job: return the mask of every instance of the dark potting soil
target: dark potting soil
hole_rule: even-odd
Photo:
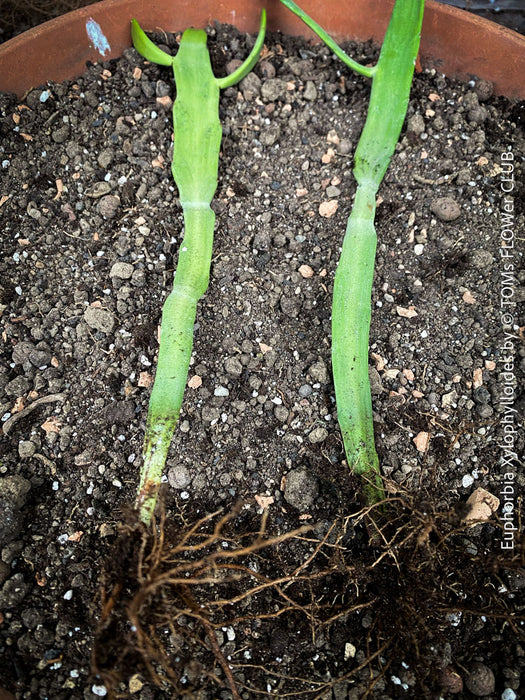
[[[263,59],[241,85],[221,94],[220,113],[224,134],[216,199],[217,225],[209,290],[199,304],[189,385],[168,462],[158,536],[143,532],[131,514],[151,383],[155,368],[160,310],[171,283],[184,222],[170,171],[172,77],[169,70],[147,64],[130,48],[122,60],[91,65],[81,79],[34,89],[23,99],[1,95],[0,174],[2,363],[0,397],[3,432],[0,473],[0,682],[19,698],[249,698],[265,697],[330,698],[520,697],[525,687],[523,536],[518,532],[524,476],[514,455],[523,451],[521,380],[525,362],[519,311],[523,297],[520,243],[524,231],[523,105],[494,97],[486,81],[460,85],[433,71],[416,74],[406,125],[381,190],[377,216],[378,245],[370,345],[370,367],[378,451],[391,498],[391,508],[372,517],[360,509],[357,484],[344,461],[330,369],[330,307],[333,276],[355,188],[351,161],[368,106],[369,81],[346,71],[327,49],[276,34],[267,38]],[[210,30],[209,44],[218,76],[246,55],[254,40],[223,25]],[[499,509],[476,511],[483,524],[466,524],[469,497],[480,487],[501,500]],[[361,62],[376,60],[374,45],[347,47]],[[174,37],[155,37],[175,48]],[[285,538],[263,548],[264,539]]]

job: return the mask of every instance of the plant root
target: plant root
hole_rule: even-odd
[[[367,688],[363,697],[374,697],[387,674],[398,673],[405,661],[410,661],[410,682],[419,697],[427,697],[440,690],[440,674],[446,647],[451,645],[456,662],[469,663],[493,632],[504,636],[507,644],[525,639],[522,627],[525,615],[507,595],[513,577],[525,569],[525,535],[517,536],[514,552],[502,556],[495,544],[491,549],[479,545],[476,554],[465,548],[465,537],[472,538],[472,527],[464,523],[464,508],[441,510],[436,506],[436,494],[411,495],[400,491],[387,502],[371,506],[317,527],[282,533],[266,509],[259,522],[252,511],[238,507],[227,513],[218,511],[191,522],[183,512],[169,518],[165,516],[148,528],[130,517],[122,526],[102,577],[92,664],[93,679],[106,686],[110,698],[128,697],[127,682],[138,674],[172,697],[193,697],[228,687],[234,700],[242,696],[319,699],[338,684],[359,682]],[[270,642],[277,629],[291,644],[288,666],[276,664]],[[336,652],[348,639],[361,640],[360,656],[342,663]],[[328,639],[335,650],[324,655],[320,671],[307,660],[324,648]],[[495,541],[502,532],[502,524],[495,519],[483,525]],[[450,620],[459,618],[464,628],[456,640]]]

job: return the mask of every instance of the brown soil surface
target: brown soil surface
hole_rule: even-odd
[[[519,321],[524,279],[519,248],[525,226],[523,105],[492,97],[487,83],[456,84],[436,72],[417,74],[402,137],[380,191],[377,219],[378,245],[370,343],[370,366],[378,453],[391,496],[389,509],[372,517],[360,511],[357,485],[344,461],[330,369],[330,308],[333,276],[355,188],[351,162],[368,105],[369,81],[349,73],[326,49],[275,34],[267,39],[264,59],[243,83],[222,93],[220,111],[224,134],[215,206],[217,222],[210,286],[198,309],[191,377],[199,388],[188,388],[166,471],[162,540],[143,533],[128,512],[135,493],[162,303],[170,287],[182,230],[182,214],[170,173],[171,112],[163,97],[174,97],[171,71],[144,63],[131,48],[122,60],[92,65],[80,80],[37,88],[20,101],[12,95],[0,95],[0,223],[2,228],[0,413],[5,431],[0,446],[0,655],[0,684],[19,698],[94,698],[109,693],[136,698],[232,698],[230,673],[241,698],[436,698],[462,686],[457,697],[517,698],[524,692],[524,544],[514,532],[514,550],[503,551],[502,507],[487,523],[466,527],[467,499],[480,486],[503,501],[510,482],[516,528],[525,479],[517,460],[504,461],[505,393],[510,385],[516,418],[523,413],[524,334]],[[221,25],[209,31],[215,74],[222,75],[229,60],[245,58],[253,39]],[[515,247],[511,277],[502,277],[501,238],[504,196],[512,205]],[[362,62],[375,60],[375,46],[347,47]],[[508,162],[514,165],[512,193],[501,191]],[[517,305],[502,309],[499,301],[509,288]],[[523,454],[523,430],[513,437],[513,451]],[[262,503],[269,507],[261,536]],[[156,37],[175,49],[174,37]],[[263,548],[264,539],[285,538]]]

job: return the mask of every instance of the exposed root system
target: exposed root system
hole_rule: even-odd
[[[524,565],[524,540],[511,557],[469,553],[463,541],[472,528],[463,523],[464,512],[436,512],[431,505],[404,494],[389,501],[385,512],[374,506],[322,526],[274,535],[267,510],[256,529],[248,512],[240,507],[227,514],[215,512],[190,524],[181,512],[176,518],[164,516],[149,530],[131,519],[123,526],[103,575],[100,598],[100,616],[93,659],[93,672],[115,698],[126,697],[129,680],[138,673],[174,697],[193,697],[206,688],[228,687],[233,697],[272,697],[323,698],[331,687],[368,675],[370,697],[382,676],[410,667],[412,684],[423,697],[429,697],[441,687],[451,627],[458,616],[470,619],[470,640],[473,649],[480,644],[480,624],[498,629],[505,639],[525,638],[520,624],[525,616],[508,593],[508,579]],[[341,663],[309,664],[306,657],[313,657],[327,638],[341,643]],[[366,658],[352,658],[352,629],[367,629]],[[279,663],[285,654],[296,654],[298,673],[293,678],[279,673]],[[228,647],[232,639],[237,639],[233,657]]]

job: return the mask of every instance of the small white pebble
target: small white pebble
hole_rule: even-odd
[[[281,405],[282,403],[282,399],[279,397],[277,396],[271,399],[272,403],[276,404],[277,405]]]
[[[72,669],[70,672],[70,676],[73,678],[78,678],[80,675],[78,670],[76,669]]]
[[[186,491],[182,491],[180,494],[180,498],[184,500],[190,499],[189,498],[189,493]]]
[[[501,696],[501,700],[516,700],[517,696],[515,692],[511,689],[510,688],[506,688],[503,692]]]
[[[428,332],[424,330],[424,331],[421,332],[421,338],[427,338],[428,336]]]
[[[216,387],[214,391],[214,395],[220,397],[225,397],[229,395],[229,390],[225,387],[219,385],[219,386]]]
[[[94,695],[98,696],[103,697],[107,695],[107,690],[105,686],[103,685],[93,685],[91,689],[91,691]]]
[[[140,361],[142,365],[147,367],[151,366],[152,363],[149,360],[144,354],[141,354],[139,358]]]
[[[424,249],[424,245],[422,244],[416,244],[414,247],[414,251],[415,255],[419,256],[423,254]]]
[[[466,488],[470,487],[474,482],[474,481],[473,477],[469,474],[468,474],[463,477],[462,481],[462,485],[465,489]]]
[[[459,613],[452,613],[447,616],[447,618],[451,624],[451,625],[456,627],[460,624],[461,620],[462,612],[457,612]]]
[[[53,491],[58,491],[59,487],[59,482],[57,481],[53,481],[52,488]]]
[[[73,596],[73,590],[69,589],[63,596],[64,600],[71,600]]]

